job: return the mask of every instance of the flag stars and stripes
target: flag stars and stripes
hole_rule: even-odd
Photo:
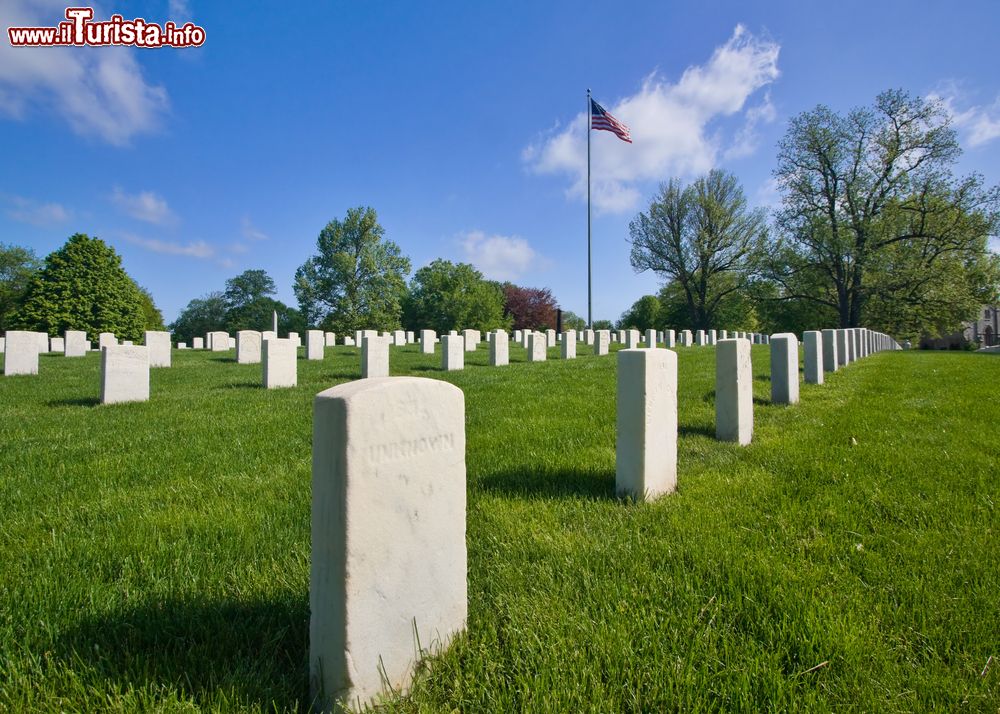
[[[628,143],[632,143],[628,127],[616,119],[595,101],[591,98],[591,128],[593,129],[610,131],[622,140]]]

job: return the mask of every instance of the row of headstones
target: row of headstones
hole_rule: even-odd
[[[346,383],[320,393],[314,403],[310,604],[310,683],[319,710],[329,710],[340,704],[360,709],[386,691],[406,691],[416,664],[415,643],[434,639],[442,649],[465,628],[467,614],[466,485],[464,394],[457,387],[441,381],[409,377],[387,377]],[[643,501],[674,491],[677,477],[677,353],[671,350],[626,348],[617,353],[616,490]],[[740,336],[717,340],[716,367],[717,438],[750,444],[753,422],[751,341]],[[804,337],[806,382],[823,383],[823,375],[873,353],[901,347],[887,335],[861,328],[805,332]],[[770,335],[772,402],[792,405],[799,401],[799,344],[794,333]],[[386,478],[391,476],[393,488],[386,488]]]
[[[120,344],[113,333],[100,333],[98,342],[101,358],[100,402],[113,403],[149,400],[149,367],[169,367],[171,363],[171,346],[170,333],[163,331],[145,331],[143,345],[136,345],[127,340]],[[6,331],[4,339],[4,375],[37,375],[39,371],[39,354],[58,352],[69,358],[82,357],[92,350],[92,345],[84,331],[67,330],[63,337],[50,337],[46,333],[26,331]]]

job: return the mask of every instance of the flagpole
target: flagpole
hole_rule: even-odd
[[[587,135],[587,241],[588,263],[588,316],[587,323],[589,329],[593,329],[592,312],[592,265],[591,252],[592,248],[591,231],[591,153],[590,140],[592,120],[592,108],[591,91],[588,87],[587,94],[587,125],[586,129]]]

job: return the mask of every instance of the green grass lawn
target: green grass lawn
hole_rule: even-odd
[[[828,377],[825,386],[803,385],[799,406],[771,406],[767,346],[754,346],[755,430],[753,444],[744,448],[714,441],[714,348],[680,348],[679,492],[647,505],[614,497],[615,358],[583,354],[576,361],[527,364],[524,350],[512,345],[510,367],[489,368],[485,343],[460,372],[438,372],[440,356],[421,356],[416,346],[392,350],[392,372],[449,380],[464,390],[467,410],[469,630],[419,678],[410,696],[387,705],[388,711],[542,712],[710,710],[995,711],[1000,707],[1000,399],[1000,357],[965,353],[894,352],[875,355]],[[300,362],[297,389],[261,390],[259,365],[236,365],[233,353],[173,352],[174,367],[152,371],[149,403],[98,407],[99,357],[41,356],[39,377],[0,377],[0,711],[307,710],[311,399],[322,389],[360,376],[357,348],[327,348],[325,362]]]

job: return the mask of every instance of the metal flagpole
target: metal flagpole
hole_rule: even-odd
[[[587,323],[589,329],[593,329],[592,312],[592,271],[591,248],[591,177],[590,140],[592,120],[592,108],[591,91],[588,87],[587,94],[587,125],[586,129],[587,135],[587,239],[588,261],[588,316]]]

